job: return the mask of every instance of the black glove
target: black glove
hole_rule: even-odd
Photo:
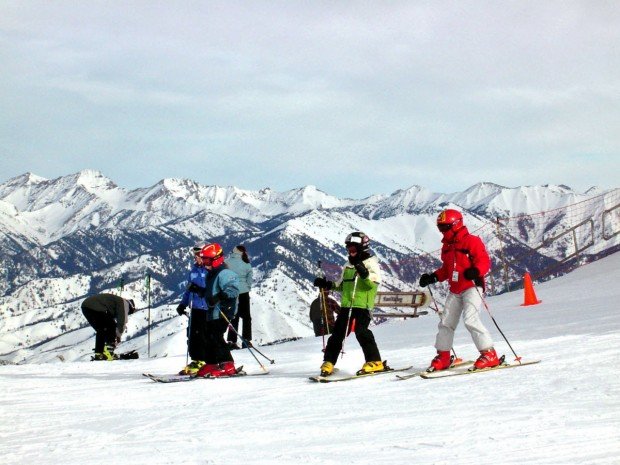
[[[196,285],[198,284],[193,283],[186,289],[190,292],[197,294],[203,298],[206,293],[206,288]]]
[[[186,315],[187,315],[187,311],[186,313],[185,310],[187,307],[187,306],[183,304],[179,304],[176,309],[176,310],[179,315],[179,316]]]
[[[360,277],[360,278],[365,279],[369,276],[369,272],[365,265],[360,261],[360,262],[355,263],[354,266],[356,270]]]
[[[480,273],[478,269],[474,267],[470,267],[464,271],[463,276],[468,280],[472,280],[472,281],[480,277]]]
[[[217,294],[212,296],[208,298],[208,304],[210,308],[214,307],[217,303],[223,300],[227,300],[229,299],[228,295],[225,292],[221,291]]]
[[[422,274],[419,280],[419,284],[421,287],[425,287],[431,284],[438,282],[438,278],[436,274],[434,273],[429,274],[425,273],[423,274]]]
[[[358,253],[354,256],[349,255],[348,258],[350,264],[354,266],[357,264],[362,263],[363,259],[359,253]]]
[[[324,289],[331,290],[333,286],[333,282],[326,279],[322,277],[319,277],[314,280],[313,285],[322,289]]]

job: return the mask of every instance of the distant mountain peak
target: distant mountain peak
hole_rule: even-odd
[[[20,175],[12,178],[0,185],[0,187],[7,186],[21,186],[36,185],[48,181],[48,179],[42,177],[29,172]]]
[[[102,189],[106,190],[113,189],[118,187],[115,183],[98,171],[90,169],[86,169],[80,171],[72,176],[77,184],[83,187],[88,191],[93,193]]]

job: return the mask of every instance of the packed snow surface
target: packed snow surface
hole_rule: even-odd
[[[620,464],[620,378],[618,374],[620,275],[620,254],[615,254],[555,280],[535,286],[541,304],[524,307],[522,290],[487,299],[490,311],[517,353],[525,360],[542,359],[542,363],[513,369],[435,380],[413,379],[397,382],[393,373],[330,385],[310,382],[307,376],[317,374],[322,357],[320,336],[259,349],[276,361],[272,365],[259,355],[271,373],[265,376],[159,384],[140,376],[143,372],[174,373],[185,364],[185,348],[181,337],[174,352],[165,357],[148,360],[145,347],[139,360],[108,362],[74,362],[0,366],[0,455],[2,464],[106,464],[436,464]],[[437,317],[431,312],[422,318],[394,321],[373,328],[383,358],[395,367],[412,365],[419,370],[427,366],[432,357]],[[344,357],[337,362],[341,372],[352,373],[362,365],[363,357],[355,338],[346,340]],[[456,353],[462,358],[476,358],[475,348],[461,322],[455,342]],[[483,316],[495,338],[497,350],[511,359],[515,358],[484,309]],[[262,370],[247,350],[233,352],[237,361],[253,374]]]

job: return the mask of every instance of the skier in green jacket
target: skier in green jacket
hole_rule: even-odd
[[[342,347],[344,339],[349,332],[354,331],[357,339],[364,353],[365,362],[358,374],[381,371],[385,369],[373,334],[368,328],[371,321],[371,316],[380,279],[380,272],[377,257],[369,253],[369,237],[362,232],[353,232],[347,236],[345,243],[348,253],[348,259],[343,268],[340,279],[335,282],[329,281],[321,277],[314,280],[314,286],[324,289],[337,291],[341,293],[341,310],[337,317],[332,335],[328,339],[324,355],[324,361],[321,367],[321,376],[327,376],[331,375]]]

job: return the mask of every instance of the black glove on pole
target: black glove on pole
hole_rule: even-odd
[[[429,274],[425,273],[423,274],[422,274],[419,280],[419,284],[421,287],[425,287],[431,284],[438,282],[438,278],[436,274],[434,273]]]
[[[360,278],[364,279],[368,278],[369,274],[369,272],[365,265],[361,262],[359,262],[354,264],[354,266],[356,270],[360,277]]]
[[[325,279],[326,278],[321,277],[314,279],[313,284],[314,286],[323,289],[331,290],[333,286],[333,282]]]

